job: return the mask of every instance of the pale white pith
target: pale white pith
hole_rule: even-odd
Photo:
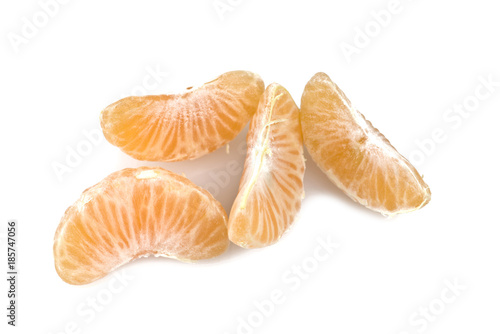
[[[213,200],[205,200],[209,193],[193,184],[184,181],[164,170],[143,167],[128,175],[139,182],[159,178],[151,181],[151,186],[140,196],[133,197],[134,182],[126,177],[111,177],[121,172],[115,173],[96,186],[89,188],[68,212],[62,220],[54,240],[54,250],[58,272],[64,274],[69,283],[75,277],[86,277],[96,279],[134,259],[151,256],[172,258],[185,262],[191,262],[204,254],[208,255],[227,247],[226,215],[220,204]],[[64,262],[58,262],[58,258],[71,258],[71,252],[76,252],[93,254],[88,260],[93,264],[89,268],[81,264],[74,271],[64,267]],[[85,237],[75,241],[75,234],[68,238],[67,231],[75,215],[80,217],[82,226],[86,234],[95,236],[96,245],[90,245]],[[188,198],[195,198],[201,206],[196,214],[196,221],[189,221],[182,217],[183,208],[188,204]],[[167,212],[164,205],[155,216],[152,209],[162,202],[155,200],[156,195],[179,203],[179,207]],[[131,197],[139,200],[148,211],[147,215],[140,214],[141,226],[135,223]],[[169,194],[159,194],[154,191],[157,183],[162,182],[159,186]],[[92,200],[99,197],[104,209],[102,210],[95,206]],[[121,195],[115,203],[113,198],[106,195],[109,191],[115,195]],[[114,241],[114,248],[104,247],[109,239]],[[222,244],[217,242],[210,244],[209,240],[217,240],[222,237]],[[85,210],[92,210],[93,215],[84,214]],[[102,222],[106,222],[106,228],[102,228]],[[202,234],[206,237],[202,240],[199,239]],[[115,255],[110,258],[110,252]]]
[[[243,174],[238,195],[233,205],[229,221],[229,238],[235,243],[246,248],[264,247],[278,241],[288,229],[294,220],[298,211],[303,192],[303,174],[305,166],[303,154],[298,108],[284,88],[276,84],[271,84],[267,89],[251,124],[247,143],[249,145]]]
[[[257,139],[257,143],[256,144],[251,152],[251,159],[252,163],[249,165],[253,166],[251,178],[249,182],[244,190],[244,194],[241,202],[240,209],[244,209],[245,208],[248,196],[255,184],[259,176],[268,172],[266,157],[267,156],[271,157],[272,153],[270,146],[269,137],[271,124],[272,125],[286,120],[279,120],[271,121],[273,108],[276,102],[283,94],[282,93],[272,99],[270,105],[266,109],[268,112],[268,117]]]
[[[107,140],[138,160],[161,161],[173,161],[193,159],[208,153],[229,142],[240,132],[251,117],[251,113],[255,110],[258,99],[264,88],[263,83],[259,76],[251,72],[239,71],[225,73],[218,78],[198,87],[189,89],[183,92],[153,96],[129,97],[116,102],[105,109],[100,116],[104,134]],[[133,118],[134,122],[128,122]]]
[[[391,160],[391,163],[396,163],[409,173],[413,178],[417,179],[416,169],[412,168],[408,160],[398,153],[388,142],[361,114],[351,103],[345,96],[335,83],[325,76],[320,79],[322,82],[327,84],[333,91],[336,97],[340,99],[345,111],[347,110],[352,119],[352,122],[358,125],[359,129],[366,137],[366,141],[362,143],[363,147],[361,149],[366,152],[365,154],[376,156],[379,161],[386,161]],[[346,184],[339,179],[335,174],[333,169],[329,169],[319,163],[320,168],[326,173],[331,180],[336,185],[353,200],[361,204],[381,213],[386,216],[392,216],[396,214],[414,211],[427,204],[430,198],[428,188],[417,182],[419,189],[426,195],[421,203],[418,207],[402,208],[394,212],[388,211],[381,207],[374,207],[370,206],[367,200],[358,196],[355,192],[348,188]],[[352,142],[356,142],[356,129],[346,134],[347,138],[351,138]]]

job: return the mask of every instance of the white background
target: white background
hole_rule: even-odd
[[[0,203],[2,276],[6,273],[5,235],[7,219],[17,219],[19,273],[18,328],[6,326],[6,281],[1,279],[1,332],[16,333],[315,333],[498,333],[500,329],[499,213],[498,138],[500,87],[493,87],[488,97],[474,98],[475,90],[485,93],[480,77],[500,81],[500,22],[494,0],[457,1],[401,0],[397,11],[382,28],[371,13],[392,8],[389,1],[309,1],[220,0],[229,7],[222,14],[215,9],[213,1],[70,1],[52,8],[52,17],[47,18],[38,0],[23,1],[1,1],[0,110],[1,176]],[[233,246],[217,259],[191,264],[156,258],[135,261],[117,272],[126,283],[120,283],[112,275],[84,287],[65,284],[54,271],[52,248],[53,236],[62,215],[83,190],[120,168],[155,164],[186,175],[199,185],[210,188],[228,211],[235,196],[240,175],[228,174],[228,165],[243,164],[244,132],[232,143],[229,156],[223,149],[197,160],[178,163],[143,163],[130,158],[100,137],[99,111],[122,96],[139,93],[145,81],[148,94],[164,93],[205,82],[228,70],[249,69],[261,75],[267,84],[276,81],[288,88],[298,105],[304,85],[318,70],[328,73],[367,118],[420,170],[432,191],[432,201],[420,211],[388,219],[357,205],[340,192],[308,158],[303,207],[292,229],[276,246],[250,251]],[[320,240],[339,242],[338,249],[318,262],[313,256]],[[69,151],[87,149],[86,155],[67,166]],[[469,115],[461,116],[449,108],[469,103]],[[278,290],[284,295],[272,308],[265,301]],[[340,47],[351,44],[358,52],[347,58]],[[360,42],[359,29],[371,28],[369,40]],[[290,271],[294,265],[310,272],[300,277]],[[446,289],[449,282],[461,285],[456,295]],[[58,176],[53,166],[66,165],[70,170]],[[85,131],[93,133],[96,140],[89,148]],[[27,20],[40,26],[30,36]],[[169,72],[152,79],[149,71]],[[255,303],[267,305],[268,311],[259,311]],[[437,143],[428,143],[433,133],[438,133]],[[416,142],[426,142],[426,155]],[[96,311],[90,303],[96,298]]]

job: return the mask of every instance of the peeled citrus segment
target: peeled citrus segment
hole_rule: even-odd
[[[133,96],[122,99],[110,105],[102,111],[100,117],[102,130],[106,139],[129,155],[139,160],[158,161],[177,161],[196,158],[213,151],[231,141],[242,130],[256,110],[260,96],[264,90],[264,83],[258,75],[245,71],[234,71],[223,74],[216,79],[205,84],[195,89],[189,89],[183,93],[167,95],[155,95],[138,97]]]
[[[300,116],[305,145],[312,158],[331,180],[352,199],[371,209],[388,216],[411,211],[421,208],[430,201],[431,193],[429,188],[420,175],[407,159],[403,157],[377,129],[358,112],[337,85],[325,73],[317,73],[307,84],[304,90],[301,102],[301,111]]]
[[[303,179],[305,167],[302,138],[299,117],[299,110],[287,90],[278,84],[274,83],[268,86],[261,99],[256,113],[252,119],[247,137],[247,154],[238,194],[231,209],[228,226],[230,240],[241,247],[250,248],[263,247],[275,243],[290,226],[299,210],[303,194]]]
[[[188,261],[211,258],[223,253],[228,246],[227,225],[227,216],[222,206],[205,190],[197,186],[186,178],[160,168],[141,167],[136,169],[126,169],[113,173],[97,184],[83,192],[79,200],[67,209],[55,234],[53,250],[56,270],[62,279],[71,284],[86,284],[98,279],[124,264],[136,258],[150,255],[170,257],[183,261]]]

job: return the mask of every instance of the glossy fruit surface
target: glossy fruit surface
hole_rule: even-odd
[[[429,188],[413,165],[396,150],[384,136],[358,111],[354,108],[346,96],[334,82],[325,73],[317,73],[307,84],[304,90],[301,102],[301,111],[300,116],[305,145],[312,158],[331,180],[352,199],[371,209],[388,216],[411,211],[421,208],[430,201],[431,193]]]
[[[113,173],[94,186],[84,191],[78,201],[68,208],[59,225],[55,234],[53,250],[56,270],[62,279],[71,284],[86,284],[98,279],[133,259],[150,255],[170,257],[183,261],[189,261],[212,258],[224,252],[229,244],[227,233],[227,216],[221,205],[205,190],[197,186],[186,178],[160,168],[143,167],[135,169],[126,169]]]
[[[305,168],[305,163],[303,155],[303,147],[298,108],[287,90],[278,84],[274,83],[268,86],[260,101],[258,109],[251,122],[247,139],[247,154],[238,194],[232,207],[229,220],[229,237],[231,241],[242,247],[248,248],[263,247],[275,243],[292,224],[300,208],[303,192],[303,179]]]
[[[106,107],[100,114],[101,126],[105,137],[108,141],[135,159],[153,161],[177,161],[197,158],[215,150],[235,138],[248,122],[256,110],[260,96],[264,90],[264,83],[258,75],[245,71],[234,71],[223,74],[214,80],[194,89],[189,89],[184,93],[165,95],[133,96],[122,99]]]

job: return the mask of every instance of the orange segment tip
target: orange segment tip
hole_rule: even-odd
[[[72,284],[87,284],[105,276],[112,271],[126,263],[138,258],[152,255],[172,258],[187,262],[211,258],[221,254],[227,249],[229,242],[227,234],[227,215],[220,203],[205,190],[197,186],[186,178],[161,168],[142,167],[135,169],[130,168],[113,173],[94,186],[84,191],[79,200],[67,209],[55,233],[53,249],[56,271],[65,282]]]
[[[105,138],[111,143],[135,159],[153,161],[177,161],[197,158],[215,150],[231,141],[244,127],[255,112],[261,95],[264,90],[264,84],[259,75],[246,71],[231,71],[223,74],[217,78],[199,87],[190,89],[178,94],[142,96],[129,96],[106,107],[100,114],[100,122]]]
[[[307,84],[302,95],[300,118],[305,145],[312,158],[329,178],[334,183],[353,200],[373,210],[388,216],[417,210],[427,204],[431,197],[430,189],[413,165],[398,152],[382,134],[357,110],[353,106],[342,90],[324,73],[316,73]]]
[[[247,137],[247,154],[238,194],[233,204],[229,218],[229,237],[232,242],[242,247],[249,248],[263,247],[277,242],[292,224],[300,208],[303,191],[303,179],[305,168],[302,139],[299,118],[299,110],[287,90],[279,84],[274,83],[268,86],[261,99],[256,113],[252,119]]]

